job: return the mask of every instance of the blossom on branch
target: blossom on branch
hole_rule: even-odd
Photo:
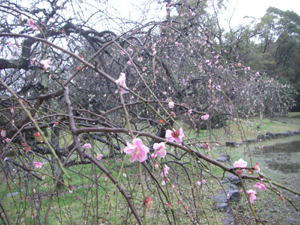
[[[200,119],[204,120],[208,120],[209,116],[209,114],[206,114],[200,117],[202,118]]]
[[[143,202],[144,204],[143,205],[145,209],[152,209],[153,205],[153,199],[154,198],[146,197]]]
[[[82,148],[90,149],[91,148],[91,144],[89,143],[87,143],[83,145]]]
[[[3,128],[1,131],[1,137],[4,138],[6,137],[6,132]]]
[[[172,101],[171,100],[168,104],[169,108],[173,108],[174,106],[174,102]]]
[[[282,194],[279,198],[279,201],[280,199],[283,203],[285,200],[283,195]]]
[[[40,65],[41,63],[44,67],[45,72],[50,66],[49,63],[50,65],[50,60],[41,60],[40,63]]]
[[[248,192],[247,193],[249,197],[250,202],[253,203],[256,198],[255,194],[257,193],[253,190],[251,189],[246,191]]]
[[[152,153],[151,156],[151,158],[156,159],[158,155],[156,153]]]
[[[242,158],[238,160],[239,161],[234,162],[233,166],[236,168],[248,167],[247,166],[247,162],[245,162]]]
[[[43,164],[39,162],[33,162],[33,163],[36,169],[37,168],[42,168]]]
[[[256,182],[254,186],[255,189],[266,190],[266,187],[264,183],[262,183]]]
[[[162,157],[160,158],[164,158],[166,156],[165,143],[163,142],[159,143],[155,143],[153,146],[154,150],[156,150],[156,154],[155,152],[156,155]]]
[[[116,80],[116,82],[117,84],[122,86],[126,88],[127,88],[126,83],[126,77],[125,73],[121,73],[119,79]],[[129,93],[128,91],[121,87],[119,88],[115,91],[115,93],[119,93],[118,92],[119,89],[121,94]]]
[[[37,132],[33,134],[38,142],[43,142],[43,138],[39,132]]]
[[[169,167],[165,165],[165,167],[162,173],[161,174],[162,177],[164,177],[168,175],[168,171],[170,168]]]
[[[258,173],[260,172],[260,167],[258,163],[257,162],[254,166],[255,172]]]
[[[140,139],[136,138],[135,137],[132,141],[132,144],[128,142],[127,141],[127,146],[124,150],[124,152],[130,155],[131,155],[130,162],[133,162],[137,160],[137,161],[142,162],[146,160],[147,158],[147,153],[149,152],[149,148],[147,146],[143,145],[143,143]]]
[[[38,30],[38,27],[34,25],[34,22],[31,18],[27,20],[28,23],[30,27],[34,30]]]
[[[101,160],[103,156],[102,154],[97,154],[97,160]]]
[[[182,128],[178,129],[180,130],[177,130],[174,132],[170,130],[167,130],[166,132],[166,136],[165,134],[167,141],[173,142],[174,141],[178,143],[179,144],[181,143],[184,136],[184,133]]]

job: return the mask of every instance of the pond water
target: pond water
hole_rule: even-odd
[[[261,148],[257,148],[252,154],[256,157],[263,157],[268,167],[273,170],[278,170],[284,173],[299,173],[300,171],[300,141],[290,141],[292,142],[280,143],[275,145],[269,146],[265,146]]]

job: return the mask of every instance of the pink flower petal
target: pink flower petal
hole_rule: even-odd
[[[239,161],[234,162],[233,166],[236,168],[248,167],[247,166],[247,162],[245,162],[242,158],[238,160]]]
[[[103,156],[102,154],[97,154],[97,160],[101,160]]]
[[[85,148],[90,149],[91,148],[91,144],[89,143],[87,143],[83,145],[82,148]]]
[[[116,81],[117,84],[122,86],[126,88],[127,88],[126,83],[126,77],[125,73],[121,73],[119,79],[117,80]],[[130,93],[124,89],[125,88],[120,88],[120,92],[121,94]],[[118,93],[118,89],[114,92],[117,93]]]
[[[33,162],[33,163],[36,169],[37,168],[42,168],[43,164],[39,162]]]
[[[134,138],[132,142],[132,144],[128,142],[127,141],[127,146],[124,150],[124,152],[130,155],[131,155],[130,163],[131,162],[133,162],[137,160],[137,161],[142,162],[146,160],[147,158],[147,153],[149,152],[149,148],[147,146],[143,145],[143,143],[140,139],[136,138]]]

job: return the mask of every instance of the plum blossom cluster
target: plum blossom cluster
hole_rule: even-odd
[[[139,162],[144,162],[147,158],[147,153],[149,152],[149,148],[143,144],[142,140],[138,139],[139,138],[134,138],[131,143],[127,142],[127,146],[124,150],[124,152],[130,155],[131,155],[130,162],[138,161]],[[173,142],[174,141],[179,144],[181,143],[184,136],[184,133],[182,128],[179,129],[174,132],[170,130],[166,130],[166,137],[167,141]],[[154,148],[155,152],[151,154],[151,157],[155,159],[159,156],[161,158],[165,158],[167,152],[166,151],[166,147],[164,142],[160,142],[162,143],[155,143],[153,146],[153,150]]]
[[[234,168],[244,168],[248,165],[246,161],[245,162],[242,158],[233,163]],[[258,189],[263,191],[266,190],[266,185],[263,181],[263,179],[259,176],[257,177],[263,182],[256,182],[254,186],[255,189]],[[256,191],[250,189],[248,190],[247,191],[248,197],[250,202],[253,203],[256,198]],[[254,173],[253,172],[252,170],[254,169],[256,173],[260,173],[260,167],[258,163],[256,163],[251,170],[250,168],[249,171],[250,172]],[[238,170],[237,173],[240,174],[243,172],[240,170]]]

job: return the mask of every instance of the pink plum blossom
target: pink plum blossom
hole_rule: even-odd
[[[199,187],[201,185],[201,181],[198,181],[197,184]]]
[[[266,190],[266,187],[264,183],[262,183],[256,182],[254,186],[255,189]]]
[[[175,134],[173,131],[169,130],[166,131],[166,137],[167,141],[173,142],[174,141],[178,143],[179,144],[181,143],[184,136],[183,130],[181,127],[180,129],[175,131]]]
[[[38,27],[34,25],[34,21],[30,18],[31,19],[27,19],[29,20],[27,21],[30,27],[34,30],[38,30]]]
[[[43,164],[39,162],[33,162],[33,163],[36,169],[37,168],[42,168]]]
[[[40,65],[41,63],[44,67],[45,72],[50,66],[49,67],[50,61],[51,60],[41,60],[40,63]]]
[[[254,166],[255,172],[258,173],[260,172],[260,167],[258,163],[257,162]]]
[[[144,208],[147,209],[152,209],[153,207],[153,196],[152,198],[148,197],[146,198],[145,198],[143,202],[144,204]]]
[[[1,137],[4,137],[2,138],[6,137],[6,132],[3,128],[1,131]]]
[[[165,143],[163,142],[159,143],[155,143],[153,146],[154,150],[156,150],[156,154],[162,158],[164,158],[166,156]]]
[[[132,144],[128,142],[127,141],[127,146],[124,150],[124,152],[131,155],[130,162],[133,162],[137,160],[137,161],[142,162],[146,160],[147,158],[147,153],[149,152],[149,148],[147,146],[143,145],[143,143],[140,139],[136,138],[135,137],[132,141]]]
[[[234,162],[233,166],[236,168],[248,167],[247,166],[247,162],[246,162],[242,159],[237,160],[239,161]]]
[[[166,203],[169,208],[172,209],[172,204],[170,203]]]
[[[169,108],[173,108],[174,106],[174,102],[172,101],[171,100],[168,104]]]
[[[87,143],[83,145],[82,148],[90,149],[91,148],[91,144],[89,143]]]
[[[256,198],[255,193],[256,195],[256,191],[255,191],[251,189],[249,190],[247,190],[247,191],[249,198],[250,202],[253,203]]]
[[[3,140],[5,141],[4,142],[7,144],[9,144],[11,141],[11,139],[7,138]]]
[[[279,198],[279,201],[280,199],[283,203],[285,200],[283,195],[282,194]]]
[[[121,73],[119,79],[116,80],[116,82],[117,84],[122,86],[126,88],[127,88],[125,81],[126,81],[126,77],[125,73]],[[120,93],[123,94],[128,93],[128,91],[124,90],[126,89],[120,88]],[[118,93],[118,89],[114,92],[117,93]]]
[[[152,153],[151,156],[151,158],[156,159],[158,155],[156,153]]]
[[[103,156],[102,154],[97,154],[97,160],[101,160]]]
[[[206,184],[206,180],[202,180],[202,183],[205,184]]]
[[[168,175],[168,171],[170,168],[169,167],[165,165],[165,167],[162,173],[161,174],[162,177],[164,177]]]
[[[166,179],[163,180],[162,183],[163,186],[170,180],[166,178]]]
[[[209,114],[206,114],[200,117],[202,118],[200,119],[204,120],[208,120],[209,116]]]
[[[191,115],[193,110],[191,108],[189,111],[188,109],[188,114]]]

